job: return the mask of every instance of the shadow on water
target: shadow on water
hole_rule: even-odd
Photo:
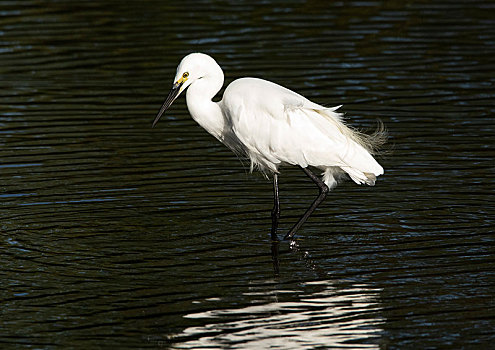
[[[230,1],[60,2],[2,1],[0,10],[0,299],[2,303],[0,347],[63,348],[267,348],[271,346],[281,348],[489,348],[495,340],[495,309],[494,168],[493,164],[495,40],[493,5],[491,1],[386,1],[332,2],[315,0],[276,2]],[[280,83],[324,105],[341,105],[351,125],[371,130],[378,116],[387,126],[394,152],[380,159],[386,171],[373,188],[346,183],[336,188],[300,231],[294,246],[284,242],[270,246],[271,184],[258,174],[249,175],[245,166],[192,121],[181,98],[153,131],[150,123],[168,91],[179,59],[191,51],[211,53],[225,70],[227,83],[241,76],[261,77]],[[316,188],[298,169],[284,168],[280,177],[281,231],[288,230],[314,198]]]

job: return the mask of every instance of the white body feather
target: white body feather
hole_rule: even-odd
[[[235,152],[246,155],[251,161],[251,170],[255,167],[264,172],[278,172],[279,166],[285,164],[298,165],[302,167],[312,166],[323,170],[323,181],[331,188],[337,184],[338,175],[346,172],[355,183],[373,185],[377,176],[383,174],[383,169],[370,153],[370,147],[362,137],[343,123],[339,113],[335,112],[340,106],[332,108],[325,108],[286,88],[265,80],[254,78],[242,78],[234,81],[226,88],[222,100],[217,103],[210,101],[223,85],[223,72],[216,62],[209,56],[197,53],[186,56],[177,69],[176,82],[186,70],[192,73],[183,89],[189,87],[187,94],[187,105],[192,117],[205,129]],[[195,77],[194,72],[202,72]]]

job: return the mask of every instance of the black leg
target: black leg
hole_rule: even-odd
[[[280,271],[279,264],[279,246],[280,242],[277,240],[273,240],[271,243],[272,260],[273,264],[274,272],[276,276],[278,276]]]
[[[273,177],[274,199],[274,206],[272,212],[272,221],[271,236],[272,240],[277,241],[278,241],[277,232],[277,231],[280,215],[279,191],[278,184],[278,174],[274,172]]]
[[[315,182],[319,189],[319,195],[308,209],[295,225],[291,229],[284,238],[285,240],[292,239],[296,232],[309,217],[318,206],[326,197],[329,190],[328,186],[318,177],[311,171],[307,168],[301,168],[306,174],[309,177]]]

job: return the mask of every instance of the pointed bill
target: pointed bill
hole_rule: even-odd
[[[184,82],[179,82],[174,84],[165,101],[159,111],[153,122],[152,127],[154,127],[157,123],[166,110],[170,107],[176,98],[177,98],[181,91],[181,87],[183,83]]]

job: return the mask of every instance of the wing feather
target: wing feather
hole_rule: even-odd
[[[245,154],[251,159],[252,167],[256,166],[263,170],[277,171],[279,164],[286,163],[305,167],[309,165],[324,169],[339,168],[348,173],[355,182],[372,184],[377,176],[383,174],[383,169],[370,154],[370,147],[365,138],[345,124],[337,111],[341,106],[328,108],[317,104],[294,92],[276,84],[264,80],[252,78],[242,78],[233,82],[227,87],[222,101],[228,125],[233,133],[243,146]],[[329,173],[325,173],[325,177],[331,182]]]

